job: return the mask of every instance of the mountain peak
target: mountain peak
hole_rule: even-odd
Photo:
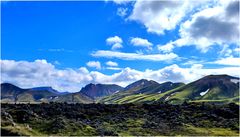
[[[4,94],[3,92],[13,91],[11,92],[13,93],[14,92],[19,93],[23,91],[24,89],[21,88],[10,83],[1,83],[1,93]]]
[[[137,80],[139,81],[134,82],[123,89],[125,90],[129,90],[129,89],[138,87],[143,86],[141,87],[147,86],[151,84],[160,84],[156,82],[156,81],[144,79],[140,79],[142,80]]]
[[[238,77],[234,77],[226,74],[222,74],[218,75],[208,75],[202,78],[203,79],[240,79]]]
[[[18,88],[20,88],[10,83],[1,83],[1,87],[4,86],[14,87]]]
[[[82,93],[94,99],[96,98],[105,96],[110,95],[116,92],[117,91],[119,91],[123,89],[123,88],[117,85],[113,84],[95,84],[91,83],[87,85],[80,90],[80,93]]]

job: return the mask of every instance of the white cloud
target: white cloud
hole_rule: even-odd
[[[234,44],[239,45],[239,34],[240,30],[239,23],[239,1],[233,1],[219,0],[213,1],[207,0],[190,2],[192,1],[179,1],[172,0],[168,1],[136,1],[132,12],[128,19],[140,22],[146,27],[148,32],[163,34],[167,31],[174,30],[178,24],[180,28],[179,31],[180,38],[174,41],[169,42],[158,47],[161,52],[171,52],[175,46],[179,47],[184,46],[188,46],[193,45],[202,52],[206,52],[213,46],[217,45]],[[226,56],[230,56],[232,54],[230,50],[226,50]]]
[[[133,46],[146,47],[150,49],[153,44],[146,39],[141,38],[137,37],[133,38],[131,38],[131,41],[130,41]]]
[[[112,0],[113,2],[119,5],[126,4],[132,1],[133,0]],[[107,0],[107,1],[108,1],[109,0]]]
[[[97,51],[92,53],[91,55],[95,57],[99,57],[112,58],[116,58],[124,60],[138,60],[155,61],[169,61],[175,59],[179,58],[177,57],[179,56],[173,53],[165,54],[146,54],[132,53],[128,53],[113,51],[103,50],[99,50]]]
[[[157,45],[158,50],[164,52],[162,53],[167,53],[171,52],[174,47],[171,43],[169,43],[165,45]]]
[[[212,62],[214,64],[225,65],[236,66],[240,66],[240,58],[229,57],[227,58],[223,58],[216,61]]]
[[[111,70],[122,70],[122,68],[116,67],[106,67],[106,69]]]
[[[118,49],[123,48],[122,44],[118,43],[114,43],[116,44],[113,44],[111,49],[114,50]]]
[[[146,1],[138,0],[134,5],[134,7],[132,13],[129,17],[130,20],[134,20],[144,24],[147,29],[148,33],[149,32],[160,34],[164,34],[165,31],[175,29],[175,28],[183,19],[186,15],[191,12],[193,8],[197,8],[201,6],[202,4],[206,2],[206,0],[204,1],[193,1],[195,2],[187,1],[178,1],[174,0],[164,1]]]
[[[121,7],[117,9],[117,15],[123,17],[125,17],[127,14],[128,9],[127,8],[123,8]]]
[[[92,81],[92,77],[90,75],[86,75],[86,73],[89,73],[86,68],[81,68],[78,70],[68,69],[60,70],[55,68],[55,66],[45,60],[35,60],[34,62],[22,61],[6,60],[2,60],[0,61],[1,67],[1,82],[9,82],[17,85],[24,88],[29,88],[39,86],[51,86],[56,89],[63,91],[68,91],[73,92],[79,91],[81,86],[83,86],[83,84],[87,84],[90,81]]]
[[[97,71],[93,71],[89,72],[86,67],[81,67],[77,70],[69,69],[58,69],[53,65],[45,60],[36,60],[33,62],[24,61],[4,60],[0,60],[1,68],[1,82],[9,82],[21,87],[25,88],[29,88],[39,86],[51,86],[56,89],[62,91],[78,92],[83,86],[89,83],[94,83],[117,84],[122,86],[126,86],[131,83],[141,79],[149,79],[154,80],[160,83],[165,81],[182,82],[190,82],[198,79],[204,76],[211,74],[228,74],[234,76],[240,76],[236,73],[240,71],[240,67],[225,67],[212,69],[208,69],[204,68],[201,64],[196,64],[189,68],[182,68],[175,64],[161,68],[157,70],[153,70],[147,69],[144,71],[140,71],[126,67],[119,72],[108,75],[103,74]]]
[[[79,71],[84,74],[86,74],[90,72],[86,69],[88,68],[82,67],[81,67],[77,70]]]
[[[117,43],[122,43],[122,39],[118,36],[113,36],[115,37],[110,37],[106,39],[106,43],[110,45]]]
[[[199,64],[194,65],[189,68],[182,68],[175,64],[173,65],[167,66],[163,68],[157,70],[153,70],[147,69],[144,71],[139,71],[134,69],[128,68],[123,69],[121,72],[113,74],[112,76],[114,77],[113,81],[122,83],[123,85],[127,85],[126,83],[130,83],[144,78],[145,79],[154,80],[160,83],[168,81],[177,82],[184,82],[186,83],[191,82],[200,78],[207,75],[214,74],[226,74],[234,76],[239,76],[236,72],[240,71],[240,67],[227,67],[211,69],[207,69],[203,68],[203,65]],[[124,84],[123,82],[124,80],[125,82]]]
[[[193,14],[190,19],[181,24],[180,27],[179,33],[181,38],[173,42],[169,42],[172,44],[179,47],[184,46],[194,45],[198,49],[202,51],[203,52],[207,52],[211,46],[218,45],[240,44],[239,43],[239,8],[239,1],[216,1],[216,4],[211,7],[208,7]],[[228,54],[230,54],[231,50],[227,50]]]
[[[97,69],[101,69],[101,63],[98,61],[89,61],[89,63],[88,61],[86,65],[89,67],[92,67]]]
[[[115,62],[110,61],[106,62],[106,65],[113,67],[119,66],[118,65],[118,63],[116,62]]]
[[[106,43],[109,45],[112,45],[112,50],[118,49],[123,47],[122,44],[123,41],[122,40],[119,36],[113,36],[115,37],[110,37],[106,39]]]

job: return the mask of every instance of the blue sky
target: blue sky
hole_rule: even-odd
[[[143,78],[155,80],[159,82],[170,81],[180,81],[189,82],[208,74],[220,74],[224,73],[232,75],[234,71],[239,70],[239,9],[235,6],[240,3],[237,1],[209,1],[190,3],[192,2],[162,1],[90,1],[66,2],[3,2],[1,6],[1,56],[2,82],[10,82],[23,87],[40,86],[50,86],[63,91],[67,90],[76,91],[86,84],[91,83],[115,83],[124,86],[136,80]],[[41,81],[50,81],[48,82],[38,82]],[[71,79],[66,77],[74,77]]]

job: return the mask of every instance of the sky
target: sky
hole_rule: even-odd
[[[160,83],[167,81],[188,83],[210,74],[226,74],[234,76],[239,76],[240,69],[239,46],[239,1],[214,0],[194,1],[137,1],[116,0],[112,1],[75,1],[69,2],[65,1],[55,2],[51,1],[39,2],[15,2],[9,1],[1,3],[1,83],[6,82],[12,83],[23,88],[27,88],[45,86],[50,86],[60,91],[78,92],[85,85],[91,83],[116,84],[125,86],[137,80],[144,79],[154,80]]]

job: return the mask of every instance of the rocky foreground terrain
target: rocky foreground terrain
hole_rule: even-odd
[[[128,135],[132,135],[136,136],[141,135],[149,135],[153,136],[158,135],[191,135],[191,136],[195,135],[204,136],[208,135],[225,136],[239,136],[239,106],[233,103],[221,105],[206,103],[188,103],[186,102],[180,105],[175,105],[159,102],[158,103],[148,104],[108,104],[110,105],[102,104],[81,104],[53,103],[31,104],[1,104],[1,135],[5,136],[6,135],[52,135],[85,135],[92,136],[107,135],[111,136]]]

